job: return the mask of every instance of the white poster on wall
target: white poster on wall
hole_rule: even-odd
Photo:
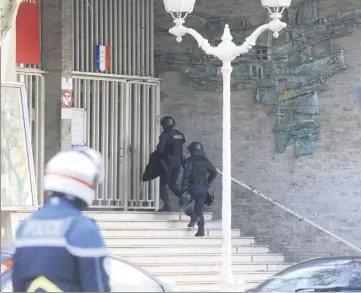
[[[35,179],[33,155],[31,142],[26,92],[23,83],[8,83],[6,82],[1,84],[1,178],[1,206],[2,210],[18,210],[24,208],[37,208],[37,200]]]

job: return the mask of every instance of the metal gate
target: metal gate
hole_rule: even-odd
[[[103,154],[105,164],[104,169],[104,182],[98,189],[96,198],[93,204],[96,207],[120,208],[126,210],[156,210],[159,206],[159,184],[157,179],[147,183],[141,183],[142,174],[147,163],[151,152],[155,150],[158,139],[159,131],[160,102],[159,95],[159,80],[155,78],[149,78],[145,81],[139,78],[104,74],[81,73],[73,72],[74,86],[74,107],[86,109],[86,139],[87,145],[99,151]]]
[[[73,71],[90,72],[99,72],[99,68],[96,67],[96,49],[95,45],[109,45],[111,60],[111,65],[107,73],[120,75],[154,76],[154,17],[155,5],[154,0],[73,0],[73,54],[74,58],[73,67]]]
[[[43,184],[44,162],[44,141],[45,137],[44,133],[45,119],[45,72],[37,69],[25,68],[17,68],[17,75],[18,81],[24,83],[27,95],[27,103],[29,114],[29,121],[32,144],[34,163],[35,175],[37,188],[38,200],[39,206],[44,202],[43,193]]]

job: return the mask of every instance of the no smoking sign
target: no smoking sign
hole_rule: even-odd
[[[73,103],[72,98],[73,100],[71,91],[67,90],[65,90],[62,92],[61,101],[62,107],[67,108],[68,108],[72,107]]]

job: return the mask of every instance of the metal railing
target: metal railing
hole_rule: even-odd
[[[24,82],[27,96],[27,102],[29,114],[29,121],[32,144],[34,163],[35,175],[37,188],[38,200],[39,206],[43,201],[43,184],[44,162],[44,144],[45,136],[44,132],[45,120],[45,72],[38,69],[26,68],[17,68],[17,77],[19,82]]]
[[[277,201],[267,196],[253,188],[236,179],[232,177],[232,181],[240,186],[241,186],[247,189],[253,193],[257,195],[282,209],[288,213],[291,214],[297,218],[301,221],[303,221],[309,224],[320,231],[333,238],[341,242],[359,253],[361,253],[361,248],[340,237],[332,232],[326,229],[310,220],[294,211],[289,208],[286,207]],[[221,171],[217,170],[221,175],[223,175]]]
[[[159,80],[151,77],[119,76],[117,75],[73,72],[74,88],[74,107],[86,109],[86,141],[87,145],[99,151],[103,154],[105,165],[105,181],[99,188],[93,205],[97,207],[118,208],[126,210],[156,210],[159,206],[158,190],[160,185],[157,179],[146,183],[141,182],[142,174],[149,159],[150,153],[155,150],[159,133],[160,103],[160,87]]]

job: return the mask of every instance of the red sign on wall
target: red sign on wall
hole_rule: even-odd
[[[41,60],[40,27],[40,0],[24,0],[20,5],[18,11],[16,19],[16,62],[24,64],[40,64]]]

